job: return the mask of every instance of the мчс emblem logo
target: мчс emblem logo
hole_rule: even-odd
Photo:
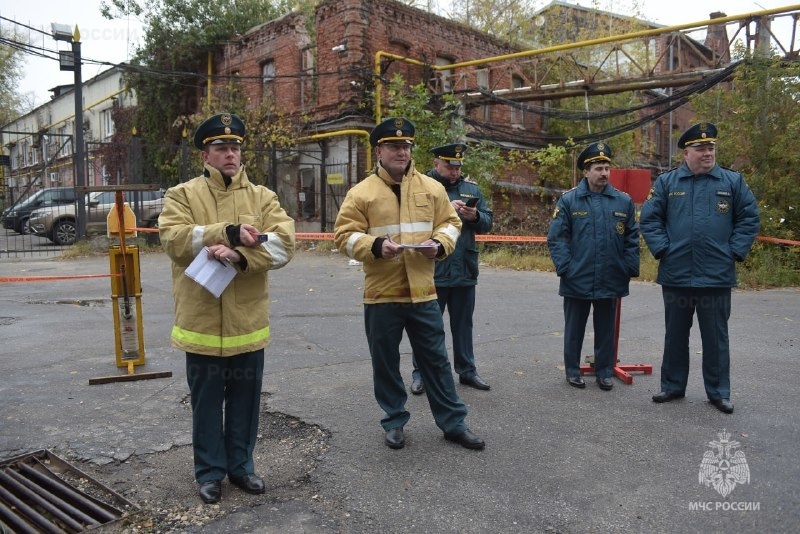
[[[699,482],[707,487],[712,486],[723,497],[729,495],[738,484],[750,484],[750,471],[743,451],[737,450],[741,445],[738,441],[730,440],[731,434],[724,430],[718,434],[719,441],[712,441],[708,443],[709,450],[704,453],[699,472]]]

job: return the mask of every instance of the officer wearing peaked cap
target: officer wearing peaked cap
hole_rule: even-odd
[[[759,212],[755,197],[740,174],[716,164],[717,127],[711,123],[701,122],[690,127],[680,137],[677,144],[684,151],[684,163],[658,176],[641,210],[640,222],[642,234],[650,250],[659,263],[657,282],[661,285],[665,314],[665,336],[659,393],[651,397],[654,402],[663,403],[684,397],[688,380],[690,359],[689,341],[693,318],[696,312],[702,340],[702,371],[706,395],[712,405],[724,413],[732,413],[734,408],[730,398],[730,364],[728,322],[731,310],[731,288],[736,285],[735,263],[746,258],[759,231]]]
[[[411,153],[415,131],[413,122],[401,117],[393,117],[379,123],[370,134],[370,142],[376,154],[377,164],[373,172],[349,190],[340,208],[334,227],[334,245],[352,259],[362,262],[365,279],[363,296],[364,324],[372,361],[375,399],[385,414],[381,422],[384,432],[384,442],[390,449],[402,449],[405,444],[404,427],[411,415],[406,408],[407,394],[400,370],[400,344],[405,332],[414,349],[424,379],[430,384],[428,400],[435,423],[443,432],[445,438],[469,449],[483,449],[486,443],[470,431],[466,423],[467,408],[457,393],[448,360],[444,327],[434,282],[434,264],[450,255],[455,248],[462,225],[441,183],[416,171]]]
[[[708,144],[714,145],[716,143],[717,129],[715,125],[711,123],[699,123],[692,126],[681,135],[676,146],[681,149]]]
[[[197,148],[202,150],[205,145],[227,143],[242,144],[244,139],[245,131],[245,126],[242,120],[238,116],[228,113],[223,113],[212,116],[198,126],[194,136],[194,144]]]
[[[461,384],[481,390],[489,390],[490,386],[477,372],[473,343],[473,318],[479,266],[475,235],[490,232],[493,224],[493,213],[485,201],[478,185],[462,176],[462,165],[467,146],[463,143],[454,143],[430,149],[434,156],[433,167],[427,174],[443,185],[452,204],[462,221],[462,230],[453,253],[435,265],[435,282],[438,302],[441,312],[448,311],[453,344],[453,366]],[[416,354],[412,354],[413,371],[410,392],[418,395],[424,392],[424,384],[417,362]]]
[[[592,144],[591,144],[581,152],[577,159],[577,166],[580,170],[584,170],[587,164],[590,164],[596,162],[602,162],[611,163],[612,151],[610,146],[602,142],[597,142]]]
[[[402,144],[412,145],[414,140],[415,132],[415,127],[413,123],[407,119],[400,117],[389,118],[383,121],[374,128],[370,134],[370,143],[373,148],[383,143]]]
[[[204,503],[215,503],[222,498],[222,480],[227,476],[231,483],[249,494],[265,493],[265,483],[255,472],[253,453],[258,431],[260,398],[263,376],[264,350],[270,339],[268,271],[286,265],[293,256],[295,241],[294,220],[283,210],[275,193],[267,188],[250,182],[241,161],[241,145],[246,131],[241,118],[229,113],[221,113],[208,118],[195,130],[194,141],[204,165],[202,175],[171,188],[165,194],[163,210],[159,218],[160,240],[172,262],[174,318],[171,340],[174,347],[185,352],[192,411],[192,438],[195,478],[199,485],[199,495]],[[218,297],[184,273],[186,269],[198,255],[205,255],[216,264],[221,263],[236,271],[232,280]],[[267,234],[266,243],[256,238],[256,234]]]
[[[580,373],[580,358],[589,312],[593,312],[594,340],[594,368],[597,385],[603,390],[613,389],[614,350],[616,307],[620,298],[628,295],[630,278],[639,275],[639,236],[634,204],[630,196],[615,189],[609,182],[612,150],[605,142],[596,142],[585,148],[577,158],[577,164],[585,176],[576,187],[567,192],[558,200],[550,225],[547,238],[548,247],[560,281],[559,293],[562,297],[565,322],[564,339],[564,359],[566,379],[570,387],[585,388],[585,383]]]
[[[461,166],[463,163],[464,154],[467,148],[465,144],[459,143],[455,143],[432,148],[430,151],[435,157],[453,166]]]

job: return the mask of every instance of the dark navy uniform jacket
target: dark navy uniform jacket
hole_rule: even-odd
[[[630,278],[639,276],[639,234],[634,204],[630,196],[607,184],[602,193],[592,194],[584,177],[576,187],[564,193],[558,201],[550,225],[547,238],[548,248],[560,279],[559,296],[592,300],[628,296]]]
[[[684,287],[734,287],[736,283],[735,262],[742,261],[747,255],[760,229],[759,211],[755,197],[741,175],[734,171],[715,165],[709,173],[695,176],[684,162],[680,167],[667,171],[658,177],[642,208],[640,221],[642,234],[651,252],[660,261],[657,282],[663,286]]]
[[[449,287],[472,286],[476,285],[479,271],[478,251],[476,247],[475,235],[488,233],[493,225],[493,213],[486,204],[477,184],[466,179],[462,175],[454,184],[433,169],[426,173],[440,182],[444,186],[451,201],[459,199],[466,203],[470,198],[478,198],[478,220],[474,222],[462,219],[462,229],[454,251],[443,261],[435,262],[435,287]]]

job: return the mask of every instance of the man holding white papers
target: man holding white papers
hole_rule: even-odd
[[[249,493],[264,493],[266,484],[255,473],[253,454],[257,433],[265,347],[270,339],[268,306],[269,302],[267,271],[284,267],[293,257],[295,245],[294,220],[282,209],[275,192],[250,182],[241,163],[241,147],[246,129],[240,118],[227,112],[210,117],[197,128],[194,139],[204,164],[203,175],[169,189],[165,196],[164,208],[159,219],[160,238],[166,252],[172,260],[173,295],[175,302],[175,322],[171,336],[173,346],[186,352],[187,378],[191,395],[195,478],[200,485],[199,495],[205,503],[216,503],[221,497],[221,484],[226,475],[234,485]],[[237,273],[218,297],[184,273],[199,252],[236,267]]]

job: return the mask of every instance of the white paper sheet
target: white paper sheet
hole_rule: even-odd
[[[218,260],[214,258],[209,258],[209,251],[208,247],[204,247],[187,268],[185,274],[204,287],[218,298],[237,273],[236,269],[232,264]]]

